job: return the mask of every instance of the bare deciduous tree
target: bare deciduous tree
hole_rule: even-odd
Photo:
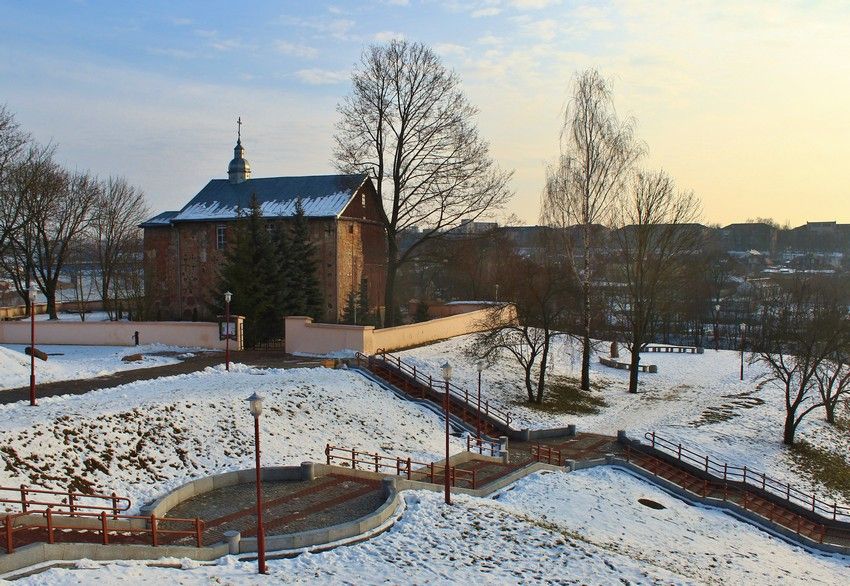
[[[637,173],[631,193],[618,208],[615,235],[615,254],[619,257],[616,268],[619,272],[619,277],[626,286],[626,294],[619,314],[628,329],[631,358],[629,384],[629,392],[637,393],[640,353],[642,347],[652,339],[663,289],[673,287],[683,265],[694,253],[701,241],[703,227],[693,224],[700,214],[700,202],[692,193],[677,191],[671,178],[663,172],[652,173]]]
[[[539,404],[543,402],[552,340],[561,333],[571,300],[570,295],[576,293],[575,283],[557,260],[557,255],[553,254],[539,262],[531,259],[514,256],[505,259],[504,266],[505,281],[503,285],[507,298],[511,299],[516,311],[516,320],[509,323],[502,322],[501,305],[490,312],[491,317],[487,324],[487,329],[477,336],[471,352],[480,358],[492,359],[502,353],[507,353],[522,367],[528,402]]]
[[[507,185],[510,174],[499,170],[490,157],[488,145],[478,134],[474,121],[477,111],[462,93],[458,76],[446,68],[434,52],[424,44],[396,40],[384,45],[371,46],[365,50],[352,76],[352,91],[338,107],[340,117],[335,138],[335,157],[338,168],[344,172],[368,174],[373,180],[382,206],[380,213],[387,235],[388,257],[385,302],[388,326],[396,322],[396,278],[398,270],[423,243],[442,235],[462,219],[473,220],[500,207],[511,195]],[[400,249],[399,234],[415,226],[419,229],[405,250]]]
[[[101,186],[91,215],[90,232],[94,245],[98,274],[98,287],[103,303],[104,308],[110,319],[115,319],[115,279],[118,272],[124,270],[124,265],[138,265],[141,250],[138,227],[148,215],[148,210],[143,192],[120,177],[111,177]]]
[[[765,379],[778,385],[784,390],[786,413],[783,432],[783,444],[792,445],[799,425],[810,412],[825,405],[818,391],[818,375],[829,377],[832,359],[843,352],[850,341],[850,317],[845,303],[835,298],[829,290],[812,279],[796,279],[786,287],[769,290],[761,300],[762,312],[755,339],[753,361],[764,364],[767,368]],[[842,371],[836,370],[840,379]]]
[[[11,175],[14,168],[20,164],[20,159],[26,150],[26,146],[30,141],[29,136],[21,130],[12,113],[3,104],[0,108],[0,256],[4,252],[12,235],[22,225],[22,218],[20,200],[16,195],[12,182]]]
[[[99,193],[99,183],[88,174],[72,174],[53,163],[51,168],[46,169],[37,188],[28,193],[25,201],[28,230],[32,230],[32,263],[35,281],[47,299],[47,309],[50,319],[57,319],[56,295],[61,272],[71,250],[71,244],[86,228],[90,217],[90,213]]]
[[[836,414],[840,401],[845,397],[850,396],[850,362],[845,351],[835,355],[832,359],[823,362],[815,375],[817,387],[825,412],[825,417],[828,423],[835,425],[836,421]]]
[[[596,70],[590,69],[579,74],[574,81],[572,98],[566,110],[561,135],[561,152],[558,162],[548,169],[541,214],[543,223],[564,230],[573,225],[581,225],[581,237],[577,247],[569,237],[564,239],[569,255],[573,259],[572,268],[582,285],[582,352],[581,389],[590,390],[591,325],[592,319],[592,286],[594,270],[594,225],[608,222],[611,209],[626,184],[633,164],[642,155],[642,148],[635,142],[632,122],[619,120],[613,106],[611,88]]]

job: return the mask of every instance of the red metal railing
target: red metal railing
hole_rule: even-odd
[[[57,491],[38,488],[31,488],[23,484],[18,487],[6,487],[0,486],[0,503],[18,505],[22,513],[27,513],[34,507],[47,507],[53,509],[54,513],[61,512],[56,509],[67,509],[67,512],[73,516],[79,512],[110,511],[114,517],[119,513],[129,509],[131,502],[128,498],[117,496],[114,492],[110,495],[81,493],[70,491]],[[61,499],[50,499],[51,495]],[[14,498],[9,497],[9,493],[14,494]],[[33,494],[36,498],[30,498]]]
[[[681,443],[676,443],[657,436],[654,432],[647,432],[645,436],[652,448],[672,456],[681,462],[686,463],[725,483],[732,482],[755,488],[779,498],[783,501],[800,507],[825,518],[850,523],[850,507],[842,506],[819,499],[814,495],[798,489],[790,484],[781,482],[746,467],[734,466],[714,460],[708,455],[700,454],[682,446]]]
[[[93,532],[100,533],[102,545],[110,544],[110,535],[150,534],[151,545],[159,546],[162,536],[193,537],[197,547],[203,547],[203,536],[204,524],[201,519],[175,518],[168,517],[121,515],[109,514],[105,511],[97,512],[58,512],[48,509],[40,511],[31,511],[26,513],[6,514],[4,520],[4,528],[5,546],[7,553],[13,553],[15,549],[14,538],[15,531],[37,529],[46,529],[48,543],[55,544],[55,533],[58,529],[66,537],[69,531]],[[170,524],[190,524],[190,529],[163,529],[158,526],[164,522]],[[146,527],[133,526],[129,523],[114,524],[115,520],[127,521],[142,520],[148,523]],[[100,520],[94,523],[83,525],[79,523],[79,518],[88,518]],[[77,519],[77,523],[63,523],[63,519],[73,518]],[[36,519],[36,515],[43,515],[44,520]]]
[[[538,462],[543,462],[560,466],[564,465],[564,460],[560,449],[550,446],[538,443],[531,446],[531,453],[534,460]]]
[[[467,435],[467,451],[494,457],[499,457],[501,454],[501,443],[481,438],[477,438],[471,435]]]
[[[434,393],[444,397],[446,387],[445,382],[434,378],[430,375],[426,375],[414,365],[407,364],[399,357],[386,352],[379,351],[376,355],[370,356],[357,352],[355,357],[370,364],[374,361],[382,363],[413,379],[413,381],[425,386]],[[487,418],[509,429],[512,419],[510,413],[490,404],[489,399],[483,400],[478,404],[476,392],[472,393],[450,382],[449,387],[449,396],[456,402],[462,403],[468,410],[480,413],[483,418]]]
[[[327,464],[331,465],[335,462],[349,466],[353,471],[357,469],[403,476],[410,480],[426,481],[430,483],[444,482],[440,479],[446,472],[446,466],[433,463],[425,463],[396,457],[384,456],[379,454],[334,446],[327,444],[325,451]],[[477,484],[477,477],[475,469],[469,470],[461,469],[456,466],[448,466],[448,472],[452,486],[457,486],[457,482],[465,482],[474,490]]]

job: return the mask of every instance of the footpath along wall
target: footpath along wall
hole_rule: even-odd
[[[420,345],[456,336],[486,330],[493,322],[492,309],[480,309],[461,314],[408,325],[377,329],[372,326],[358,326],[334,324],[315,324],[311,318],[302,316],[290,316],[285,319],[286,352],[312,355],[324,355],[347,351],[357,351],[367,354],[373,354],[380,348],[388,351]],[[510,305],[505,305],[498,309],[497,321],[510,321],[516,318],[515,308]]]
[[[45,345],[133,346],[135,342],[135,332],[139,333],[139,344],[161,343],[169,345],[215,349],[225,349],[226,340],[220,339],[218,322],[129,322],[125,321],[105,322],[45,321],[37,321],[35,334],[36,346]],[[0,321],[0,344],[29,344],[31,333],[29,320],[19,321]],[[242,316],[234,316],[237,339],[230,341],[231,350],[242,349]]]

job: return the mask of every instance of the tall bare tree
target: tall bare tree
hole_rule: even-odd
[[[71,244],[87,227],[91,211],[100,191],[98,182],[88,174],[73,174],[59,167],[54,163],[51,168],[46,169],[37,188],[28,193],[26,201],[28,229],[32,230],[32,263],[35,281],[47,300],[47,309],[50,319],[58,319],[56,297],[60,275],[71,251]]]
[[[833,361],[845,352],[850,342],[850,316],[845,302],[835,296],[833,292],[812,278],[793,279],[787,286],[769,290],[761,300],[762,312],[753,342],[755,351],[753,360],[767,366],[766,380],[774,383],[784,390],[786,413],[783,432],[783,444],[792,445],[799,425],[810,412],[825,405],[825,397],[820,396],[819,375],[827,377],[823,382],[829,386],[829,376],[835,375],[834,385],[842,378],[843,367],[835,367]],[[838,389],[833,385],[830,396]]]
[[[11,177],[12,170],[19,164],[22,156],[26,151],[26,146],[30,141],[29,136],[21,130],[12,113],[8,111],[5,105],[0,105],[0,255],[2,255],[12,234],[22,225],[22,219],[20,199],[16,196]]]
[[[565,230],[572,225],[581,225],[581,237],[577,247],[572,238],[565,238],[564,242],[573,261],[572,268],[582,285],[582,320],[581,327],[582,353],[581,388],[588,391],[590,387],[590,370],[592,309],[592,285],[595,268],[594,257],[594,225],[608,222],[612,206],[626,185],[632,166],[644,151],[634,138],[633,123],[619,119],[614,108],[610,84],[595,70],[591,69],[578,74],[573,83],[572,98],[565,112],[561,136],[561,153],[557,163],[548,169],[541,214],[543,223]]]
[[[663,172],[637,174],[631,192],[618,208],[615,235],[615,249],[618,260],[615,268],[621,281],[626,285],[626,292],[619,315],[628,329],[631,358],[628,392],[637,393],[640,352],[644,345],[651,340],[655,330],[660,301],[666,288],[674,288],[686,262],[696,253],[702,237],[702,226],[694,224],[700,214],[700,202],[692,193],[677,191],[671,178]]]
[[[92,211],[89,229],[94,245],[98,275],[98,288],[106,311],[110,319],[115,319],[115,280],[117,273],[123,269],[125,265],[137,265],[142,252],[138,236],[140,232],[139,226],[149,214],[144,194],[140,189],[131,185],[123,177],[111,177],[102,184]]]
[[[373,45],[366,49],[352,75],[352,92],[337,106],[340,116],[335,137],[335,157],[338,168],[346,173],[366,173],[373,179],[381,204],[380,216],[386,230],[388,254],[385,300],[388,326],[396,322],[396,279],[398,270],[423,243],[440,236],[464,219],[473,220],[502,206],[511,196],[507,183],[511,175],[498,169],[490,157],[488,144],[480,137],[474,123],[477,111],[462,93],[458,76],[443,65],[439,58],[427,45],[396,40],[384,45]],[[406,249],[400,248],[400,234],[405,231],[412,236]]]
[[[0,256],[0,265],[10,278],[17,293],[23,300],[28,313],[32,310],[28,294],[29,283],[34,279],[37,232],[35,218],[35,203],[42,194],[55,192],[62,189],[63,176],[53,160],[54,147],[31,143],[26,150],[6,171],[4,182],[5,197],[14,203],[0,208],[0,216],[4,225],[10,227],[6,234],[6,248]]]

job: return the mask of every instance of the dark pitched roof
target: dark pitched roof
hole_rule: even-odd
[[[141,228],[148,228],[169,226],[171,224],[171,220],[180,212],[177,211],[165,211],[151,218],[138,226]]]
[[[257,178],[234,184],[225,179],[212,180],[178,212],[168,219],[171,223],[191,221],[210,221],[235,219],[238,209],[248,209],[253,195],[259,200],[264,218],[288,217],[294,215],[296,201],[300,198],[307,217],[339,217],[358,189],[367,179],[367,175],[329,175],[290,177]],[[161,214],[142,225],[143,227],[160,218]]]

